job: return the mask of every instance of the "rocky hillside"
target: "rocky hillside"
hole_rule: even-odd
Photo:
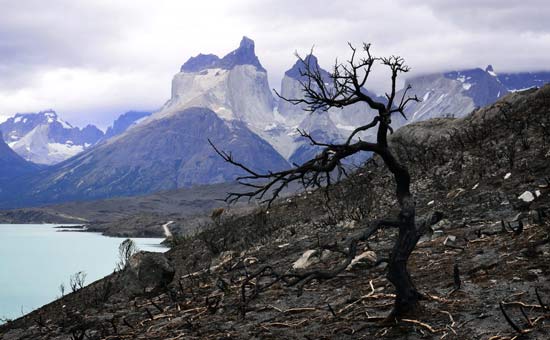
[[[174,247],[164,255],[141,255],[134,257],[127,268],[27,315],[0,327],[0,339],[134,338],[139,339],[290,339],[298,338],[337,339],[377,338],[386,339],[517,339],[520,331],[528,339],[547,339],[550,322],[550,266],[550,138],[547,127],[550,122],[550,85],[541,89],[507,95],[495,104],[461,118],[441,118],[412,124],[398,130],[391,138],[391,147],[411,171],[418,223],[426,222],[430,226],[417,245],[409,264],[412,277],[424,297],[421,310],[401,320],[385,320],[393,301],[393,288],[385,276],[385,259],[393,244],[395,231],[385,229],[360,245],[360,253],[344,271],[327,280],[313,280],[302,286],[290,286],[282,275],[317,268],[333,268],[344,261],[338,252],[328,250],[367,226],[369,220],[395,214],[393,179],[377,156],[347,179],[330,188],[328,202],[324,191],[311,191],[280,201],[269,209],[243,215],[227,215],[198,234],[174,239]]]
[[[542,71],[540,72],[530,72],[508,73],[502,73],[496,74],[499,80],[508,90],[512,92],[524,90],[529,89],[535,87],[541,87],[550,82],[550,72],[546,71]]]
[[[8,193],[13,190],[12,184],[17,178],[35,173],[39,170],[40,167],[32,163],[26,161],[12,150],[5,142],[0,131],[0,192],[6,192]]]

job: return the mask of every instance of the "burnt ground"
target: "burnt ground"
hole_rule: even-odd
[[[463,119],[438,119],[410,125],[397,131],[391,139],[395,151],[411,171],[419,225],[435,216],[434,222],[419,242],[409,262],[411,276],[424,298],[416,312],[400,320],[386,320],[393,303],[393,288],[386,278],[384,258],[389,257],[396,231],[384,229],[359,246],[364,259],[328,280],[313,280],[302,287],[288,285],[281,275],[307,270],[333,268],[344,260],[340,253],[320,249],[340,244],[351,235],[364,229],[370,220],[396,214],[392,180],[382,162],[376,158],[330,189],[328,202],[322,189],[279,201],[268,210],[258,210],[250,214],[223,216],[219,222],[192,236],[177,237],[166,256],[175,270],[174,278],[166,285],[137,294],[128,294],[124,288],[129,283],[123,274],[114,274],[27,315],[0,327],[0,339],[363,339],[550,339],[550,153],[550,86],[540,90],[513,94],[491,107],[477,111]],[[308,251],[312,251],[306,269],[293,269],[293,264]],[[528,203],[518,197],[529,191],[534,199]]]

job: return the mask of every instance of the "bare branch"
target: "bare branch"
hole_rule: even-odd
[[[408,272],[407,261],[420,237],[415,220],[415,203],[410,190],[410,175],[407,168],[395,157],[388,145],[387,138],[388,133],[394,133],[391,124],[391,114],[398,112],[404,117],[407,104],[420,99],[408,95],[409,85],[405,90],[396,107],[397,79],[400,74],[410,70],[401,57],[393,56],[386,58],[378,58],[371,55],[370,44],[363,44],[364,57],[359,57],[357,49],[350,44],[351,57],[346,63],[340,63],[336,60],[331,73],[323,72],[310,53],[304,60],[298,55],[301,64],[299,81],[303,95],[299,98],[285,98],[275,91],[280,98],[294,105],[302,105],[306,111],[313,112],[320,110],[326,111],[332,108],[342,108],[358,103],[365,103],[378,114],[369,123],[354,129],[343,144],[336,144],[330,141],[322,142],[318,141],[308,132],[299,129],[300,136],[308,139],[311,144],[321,149],[317,155],[303,164],[295,164],[291,169],[275,172],[258,172],[234,160],[231,154],[220,150],[209,140],[213,148],[224,160],[240,168],[246,174],[236,179],[251,191],[240,193],[229,193],[225,201],[232,203],[246,196],[249,200],[255,197],[270,205],[291,182],[298,181],[306,188],[313,187],[329,186],[333,183],[332,174],[337,171],[339,176],[346,173],[341,160],[362,151],[368,151],[379,155],[394,177],[397,201],[400,208],[396,221],[378,221],[373,224],[362,234],[351,239],[345,248],[341,249],[334,245],[333,250],[346,255],[346,259],[333,269],[278,275],[271,273],[259,272],[257,277],[266,275],[273,276],[289,285],[296,285],[300,288],[312,280],[322,280],[336,276],[347,267],[355,256],[358,242],[367,239],[383,226],[398,227],[399,233],[388,261],[388,280],[396,287],[396,299],[390,318],[404,315],[415,309],[421,296],[417,291]],[[391,88],[387,96],[388,102],[384,103],[374,99],[364,87],[371,73],[372,68],[377,62],[391,69]],[[376,127],[376,142],[354,141],[359,133]]]

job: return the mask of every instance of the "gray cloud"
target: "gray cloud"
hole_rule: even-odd
[[[121,38],[118,18],[123,14],[119,8],[110,8],[98,2],[70,1],[56,0],[45,2],[38,0],[24,0],[22,1],[0,1],[2,10],[0,14],[0,46],[1,64],[13,66],[17,69],[21,68],[24,73],[24,66],[36,67],[77,66],[89,64],[107,64],[109,56],[101,54],[101,45],[112,40]]]
[[[321,1],[269,0],[202,1],[94,0],[53,0],[46,2],[39,0],[0,0],[0,114],[10,115],[18,111],[34,111],[49,107],[57,109],[65,119],[77,124],[92,122],[106,127],[115,116],[126,109],[149,109],[161,106],[170,95],[170,79],[187,58],[200,52],[222,55],[235,48],[243,34],[256,40],[257,54],[269,74],[271,87],[278,87],[283,73],[295,62],[294,51],[306,54],[313,45],[322,65],[329,68],[335,57],[348,58],[347,40],[357,45],[364,41],[371,42],[377,55],[398,54],[404,56],[413,69],[411,75],[452,69],[481,66],[492,63],[497,71],[538,70],[549,69],[550,27],[546,22],[550,14],[550,2],[544,0],[428,1],[408,0],[382,1],[360,0]],[[387,84],[382,72],[372,83],[372,88],[379,91]]]
[[[524,1],[510,0],[488,0],[478,1],[474,0],[448,1],[429,0],[421,2],[427,7],[434,11],[438,15],[454,22],[460,26],[473,31],[481,29],[486,29],[494,31],[517,32],[544,32],[548,33],[550,29],[548,25],[548,16],[550,12],[550,2],[543,0],[528,0]],[[407,0],[404,2],[410,5],[418,4],[418,1]]]

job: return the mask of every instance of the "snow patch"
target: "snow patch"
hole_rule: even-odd
[[[213,110],[219,117],[225,120],[233,120],[234,118],[234,116],[232,110],[231,110],[226,107],[222,106],[217,106],[219,107],[214,107]]]
[[[275,123],[271,123],[269,124],[264,127],[264,131],[269,131],[275,129],[278,125]]]
[[[508,91],[513,92],[521,92],[526,91],[531,89],[536,88],[536,86],[532,86],[530,87],[523,88],[517,89],[511,89]]]
[[[353,126],[340,124],[336,124],[336,127],[339,129],[344,130],[351,131],[355,130],[355,127]]]
[[[63,143],[48,143],[48,155],[53,158],[59,158],[65,159],[75,155],[83,151],[84,151],[84,147],[80,145],[74,145],[71,143],[61,144]]]
[[[56,120],[64,127],[62,128],[68,129],[72,129],[73,127],[73,126],[61,119]]]
[[[149,119],[149,116],[145,116],[141,118],[140,118],[132,123],[132,126],[135,126],[141,123],[147,119],[148,117]]]
[[[429,96],[430,98],[431,91],[429,91],[424,95],[422,100],[424,101],[428,100]]]

